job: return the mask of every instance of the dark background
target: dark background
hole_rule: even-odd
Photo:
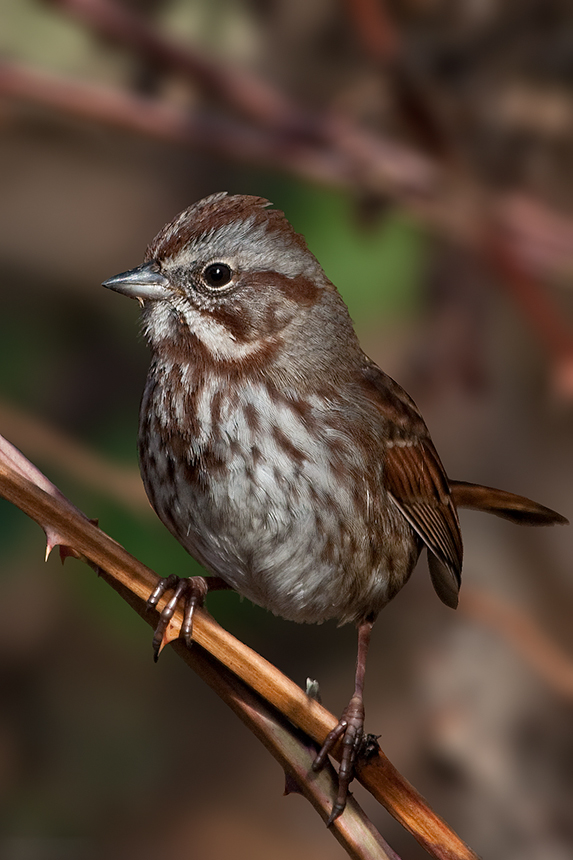
[[[233,157],[221,158],[208,147],[184,146],[56,108],[48,99],[7,95],[2,85],[6,64],[166,103],[186,115],[236,119],[241,110],[208,94],[200,75],[194,82],[165,71],[47,2],[0,1],[0,430],[111,536],[161,574],[198,572],[197,566],[164,530],[141,497],[135,450],[138,406],[149,358],[138,332],[138,306],[99,287],[103,279],[140,263],[147,243],[175,213],[206,194],[221,190],[267,196],[286,213],[343,294],[367,352],[406,387],[420,406],[450,475],[522,492],[572,517],[573,444],[571,306],[573,252],[565,240],[571,215],[573,112],[573,18],[567,4],[398,0],[392,3],[276,2],[154,2],[125,4],[158,32],[200,49],[218,66],[246,69],[288,95],[318,121],[327,112],[424,157],[447,177],[429,216],[415,195],[367,176],[320,183],[282,163],[297,141],[291,129],[279,127],[280,149],[267,159]],[[282,798],[283,778],[277,765],[226,708],[168,649],[154,666],[149,629],[92,572],[75,561],[43,563],[43,532],[3,500],[0,510],[0,853],[9,860],[120,858],[336,858],[344,855],[307,804],[297,796]],[[425,561],[376,624],[367,677],[367,729],[376,732],[387,755],[459,834],[488,860],[559,860],[572,856],[573,664],[571,529],[525,530],[484,515],[463,512],[464,584],[457,614],[443,607],[432,592]],[[354,630],[288,624],[230,593],[209,597],[209,609],[221,623],[299,682],[319,678],[324,704],[338,714],[349,699],[355,655]],[[538,242],[508,244],[512,265],[501,267],[488,242],[469,241],[447,192],[467,183],[467,197],[534,201],[556,226],[546,235],[531,214],[528,230]],[[405,858],[426,856],[366,795],[363,802],[389,843]],[[516,629],[476,601],[483,595],[521,614]],[[264,123],[239,117],[265,137]]]

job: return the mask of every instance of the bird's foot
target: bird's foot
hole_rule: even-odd
[[[343,713],[338,725],[329,733],[320,751],[313,764],[313,771],[319,771],[323,767],[327,757],[339,741],[341,742],[341,757],[338,775],[338,792],[327,824],[328,828],[344,810],[349,792],[349,785],[354,777],[356,761],[362,751],[365,740],[364,733],[364,708],[362,696],[354,695]]]
[[[148,608],[156,608],[159,601],[166,591],[173,590],[173,595],[162,610],[153,638],[154,658],[156,662],[166,640],[166,634],[180,598],[184,599],[184,618],[179,635],[189,647],[192,643],[193,618],[196,608],[203,605],[207,593],[212,590],[230,588],[220,577],[206,577],[198,576],[182,578],[174,574],[162,579],[148,599],[147,604]]]

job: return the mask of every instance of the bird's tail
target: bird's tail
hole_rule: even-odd
[[[469,508],[491,513],[521,525],[541,525],[568,524],[568,520],[556,512],[527,498],[506,491],[465,482],[450,481],[450,487],[453,499],[457,507]]]

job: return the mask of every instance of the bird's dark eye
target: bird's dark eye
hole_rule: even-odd
[[[228,284],[232,278],[232,270],[227,264],[221,263],[213,263],[208,265],[203,272],[203,279],[208,286],[216,288],[222,287]]]

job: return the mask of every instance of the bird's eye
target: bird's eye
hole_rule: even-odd
[[[213,263],[208,265],[203,272],[203,280],[209,287],[218,288],[225,286],[231,281],[233,273],[231,269],[227,264],[221,263]]]

